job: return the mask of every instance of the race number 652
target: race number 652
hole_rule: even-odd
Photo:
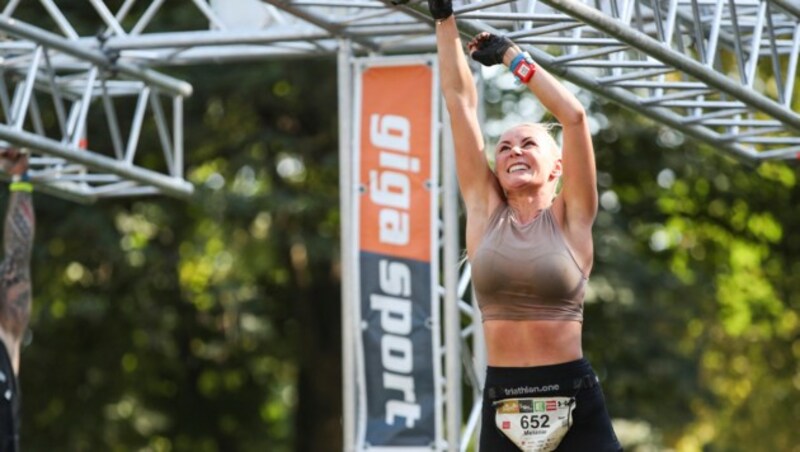
[[[535,429],[540,428],[548,428],[549,416],[545,414],[539,415],[534,414],[532,415],[525,415],[521,416],[520,421],[520,425],[523,429],[527,429],[531,428]]]

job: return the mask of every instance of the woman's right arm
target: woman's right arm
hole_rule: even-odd
[[[476,86],[466,59],[456,25],[455,17],[451,14],[448,18],[436,21],[436,33],[441,87],[450,118],[456,156],[456,167],[461,194],[467,208],[468,218],[473,221],[487,217],[499,198],[499,186],[488,165],[484,152],[484,142],[478,121],[478,96]],[[479,231],[468,231],[468,243],[472,232],[481,235]]]

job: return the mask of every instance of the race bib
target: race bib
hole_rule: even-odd
[[[549,452],[555,450],[570,427],[572,422],[572,412],[576,405],[575,397],[534,397],[532,398],[516,398],[499,400],[494,402],[495,412],[495,421],[498,429],[524,452]]]

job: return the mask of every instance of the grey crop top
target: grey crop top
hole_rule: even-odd
[[[583,302],[587,280],[569,249],[550,209],[545,209],[530,223],[520,226],[513,221],[511,208],[502,203],[491,216],[483,239],[471,261],[473,285],[484,320],[575,320],[583,322]]]

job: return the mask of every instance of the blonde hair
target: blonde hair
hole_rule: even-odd
[[[526,126],[542,132],[544,136],[545,145],[554,150],[558,158],[562,158],[562,151],[551,131],[561,126],[557,123],[546,123],[522,122],[509,128],[502,132],[500,139],[507,132],[515,128]],[[497,149],[497,142],[494,143],[488,142],[492,145],[485,148],[485,154],[490,167],[493,172],[495,169],[495,156]]]
[[[557,123],[547,123],[525,122],[516,125],[506,130],[506,132],[509,130],[520,127],[528,127],[543,132],[546,145],[555,151],[557,156],[560,158],[562,154],[561,148],[556,141],[552,131],[561,125]]]

